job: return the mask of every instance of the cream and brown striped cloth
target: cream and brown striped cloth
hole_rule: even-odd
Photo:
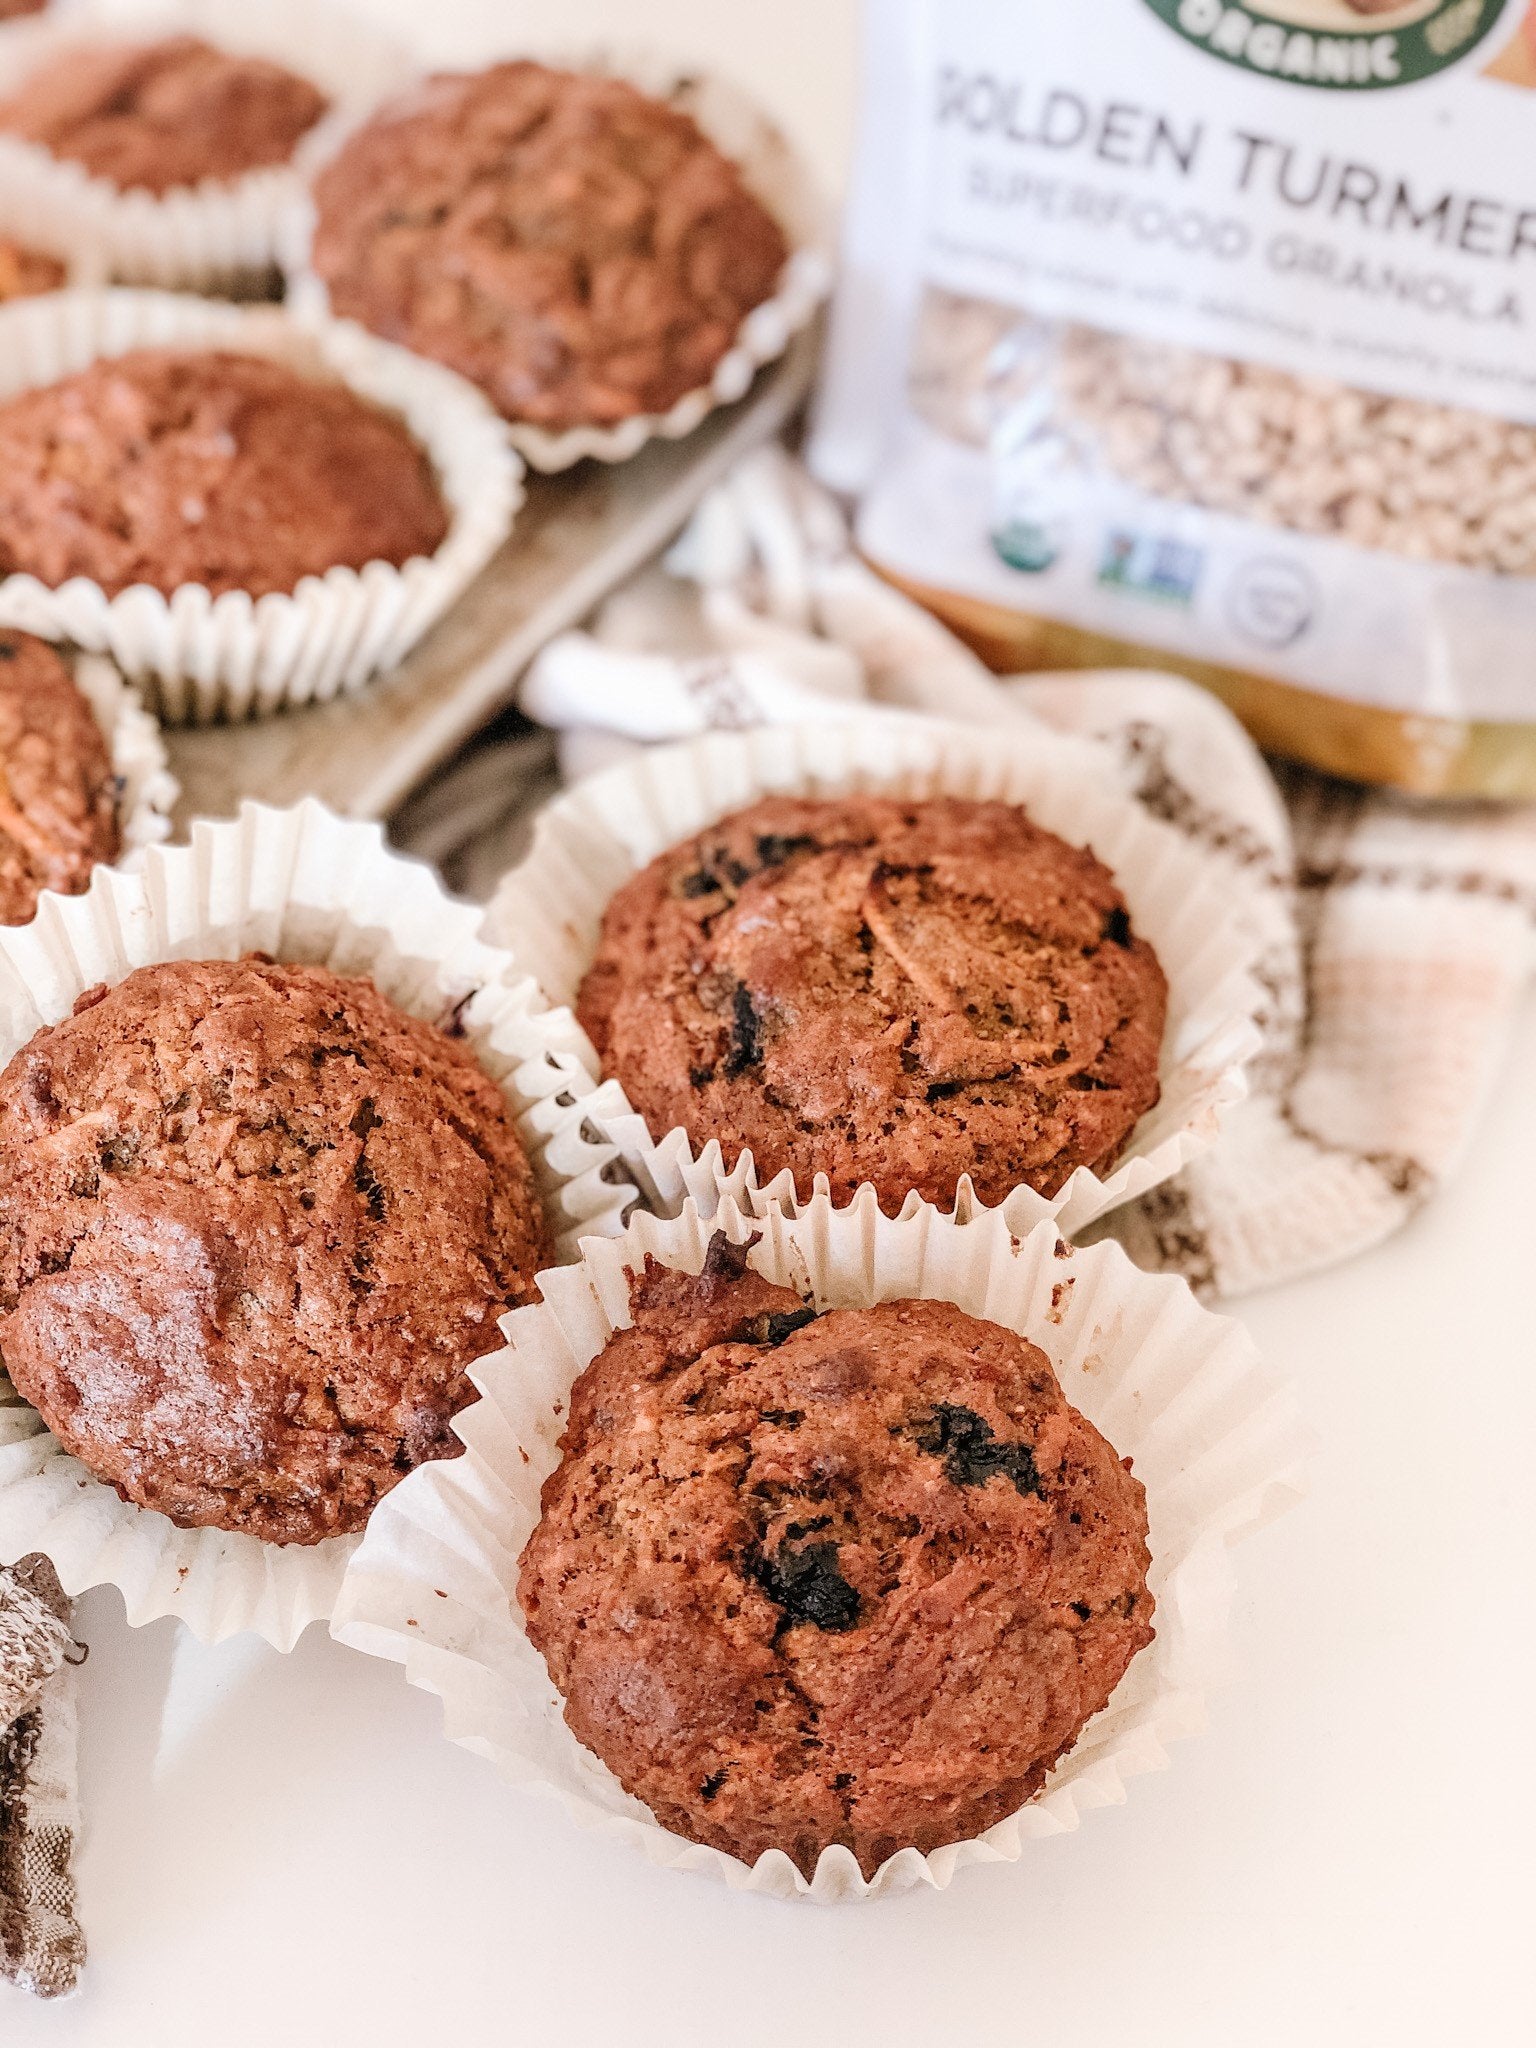
[[[1248,901],[1267,1001],[1249,1099],[1230,1113],[1218,1144],[1177,1179],[1105,1223],[1144,1267],[1181,1272],[1205,1295],[1235,1297],[1348,1258],[1387,1237],[1454,1172],[1498,1075],[1512,1024],[1536,966],[1536,809],[1416,804],[1266,763],[1234,719],[1206,692],[1150,671],[997,679],[930,617],[876,578],[852,552],[841,512],[782,450],[754,454],[706,502],[670,556],[608,602],[587,631],[551,643],[524,681],[521,708],[535,725],[483,744],[420,795],[396,823],[401,844],[438,862],[461,892],[484,897],[523,847],[536,803],[556,785],[642,745],[728,725],[856,717],[873,706],[995,723],[1038,719],[1098,743],[1109,775],[1229,870]]]
[[[0,1570],[0,1978],[42,1997],[60,1996],[74,1989],[85,1957],[84,1942],[76,1916],[73,1858],[79,1825],[76,1765],[75,1649],[69,1605],[51,1565],[39,1556]]]

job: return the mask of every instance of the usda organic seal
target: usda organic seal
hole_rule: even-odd
[[[1422,80],[1464,60],[1522,0],[1260,0],[1250,5],[1228,4],[1228,0],[1145,0],[1152,10],[1188,41],[1240,68],[1300,85],[1340,90],[1385,89]]]

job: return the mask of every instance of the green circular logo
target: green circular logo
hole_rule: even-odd
[[[1244,70],[1291,84],[1341,91],[1380,90],[1418,82],[1463,61],[1522,0],[1258,0],[1252,5],[1229,4],[1229,0],[1146,0],[1146,4],[1185,40]]]

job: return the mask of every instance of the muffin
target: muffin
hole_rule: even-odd
[[[1017,805],[952,799],[910,800],[855,795],[828,801],[770,796],[664,853],[622,887],[609,904],[576,1008],[609,1076],[617,1078],[655,1135],[680,1126],[696,1148],[718,1138],[728,1164],[749,1149],[763,1182],[788,1169],[803,1194],[821,1172],[839,1202],[869,1181],[892,1214],[911,1190],[945,1207],[967,1174],[982,1202],[998,1205],[1022,1184],[1053,1197],[1082,1165],[1103,1172],[1117,1157],[1138,1120],[1157,1103],[1168,986],[1151,946],[1137,936],[1113,876],[1090,854],[1037,827]]]
[[[335,381],[306,377],[276,360],[215,350],[140,349],[0,403],[0,574],[27,573],[49,586],[86,576],[113,596],[138,583],[169,593],[184,584],[261,595],[293,591],[302,578],[378,560],[397,566],[438,549],[448,530],[448,513],[429,459],[402,421]]]
[[[60,654],[49,644],[17,631],[0,631],[0,923],[19,926],[32,920],[42,890],[73,894],[85,890],[95,864],[115,860],[121,849],[117,786],[106,736]]]
[[[19,298],[34,296],[60,288],[66,282],[67,272],[65,264],[56,257],[30,247],[11,236],[0,236],[0,303]]]
[[[0,1355],[16,1387],[68,1450],[128,1500],[185,1526],[245,1532],[275,1544],[308,1544],[362,1527],[377,1500],[420,1463],[457,1454],[450,1419],[473,1396],[465,1369],[496,1342],[496,1317],[531,1295],[550,1248],[532,1173],[501,1092],[454,1038],[397,1010],[370,982],[252,955],[237,961],[178,961],[146,967],[81,997],[69,1019],[39,1031],[0,1074]]]
[[[316,181],[317,224],[311,259],[336,311],[461,372],[482,387],[507,418],[556,431],[664,411],[708,382],[748,313],[774,293],[790,250],[780,226],[689,116],[616,78],[562,72],[519,60],[472,75],[441,75],[378,114],[351,139]]]
[[[0,129],[38,146],[122,190],[143,190],[157,196],[206,181],[230,182],[254,170],[288,163],[299,143],[328,110],[325,96],[308,80],[264,59],[215,49],[194,36],[179,35],[143,44],[88,44],[59,51],[0,103]]]
[[[984,1831],[1032,1797],[1153,1635],[1144,1490],[1097,1431],[1067,1403],[1043,1352],[1013,1333],[942,1302],[907,1300],[820,1315],[746,1267],[746,1251],[717,1236],[699,1278],[648,1264],[631,1291],[632,1328],[617,1333],[574,1383],[561,1463],[543,1486],[541,1518],[521,1557],[517,1598],[576,1735],[668,1829],[748,1861],[781,1849],[809,1879],[823,1848],[845,1845],[867,1875],[904,1847],[926,1852]]]

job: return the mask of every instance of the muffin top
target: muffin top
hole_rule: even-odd
[[[1094,857],[1034,825],[1018,806],[987,802],[854,797],[830,801],[769,797],[662,854],[614,896],[577,1003],[581,1022],[655,1135],[681,1125],[697,1147],[717,1137],[729,1161],[750,1148],[763,1181],[788,1168],[804,1192],[824,1172],[838,1201],[868,1180],[893,1212],[910,1190],[948,1206],[967,1173],[982,1201],[995,1205],[1022,1183],[1054,1196],[1080,1165],[1102,1169],[1116,1157],[1138,1119],[1156,1103],[1167,985],[1152,949],[1135,935],[1114,878]]]
[[[453,367],[480,385],[507,417],[555,430],[663,411],[708,381],[748,311],[773,294],[789,251],[781,228],[689,116],[617,79],[555,71],[521,60],[472,75],[441,75],[375,116],[322,172],[316,184],[318,219],[312,258],[338,312]]]
[[[449,1421],[473,1394],[465,1369],[496,1342],[496,1316],[531,1294],[549,1246],[531,1170],[501,1092],[460,1043],[398,1010],[368,981],[253,957],[152,965],[81,997],[71,1018],[37,1033],[0,1074],[0,1351],[12,1380],[68,1450],[127,1499],[175,1520],[301,1545],[362,1527],[377,1500],[417,1464],[458,1453]]]
[[[85,889],[95,864],[114,860],[121,848],[115,776],[106,738],[92,709],[57,650],[28,634],[0,629],[0,925],[29,923],[43,889],[75,894]]]
[[[745,1252],[717,1237],[698,1279],[648,1264],[631,1292],[633,1318],[575,1382],[560,1465],[543,1487],[542,1517],[522,1556],[518,1595],[533,1643],[544,1655],[572,1730],[669,1829],[750,1861],[779,1848],[809,1877],[823,1848],[845,1844],[867,1874],[905,1846],[926,1852],[991,1827],[1031,1797],[1152,1635],[1144,1490],[1097,1431],[1067,1404],[1044,1353],[1014,1334],[943,1303],[907,1300],[819,1315],[745,1267]]]
[[[307,377],[274,360],[219,351],[145,349],[95,363],[79,374],[0,403],[0,573],[28,573],[53,587],[76,575],[92,579],[113,596],[138,583],[167,591],[198,583],[211,591],[292,592],[303,577],[380,560],[398,566],[441,545],[449,519],[428,457],[401,420],[334,381]]]
[[[42,294],[59,288],[64,284],[67,274],[66,265],[56,257],[34,249],[9,236],[0,236],[0,302]]]
[[[142,189],[156,195],[206,180],[230,181],[252,170],[288,162],[300,140],[328,110],[325,96],[308,80],[262,58],[219,50],[188,34],[141,44],[87,44],[59,51],[0,103],[0,128],[70,161],[123,190]]]

